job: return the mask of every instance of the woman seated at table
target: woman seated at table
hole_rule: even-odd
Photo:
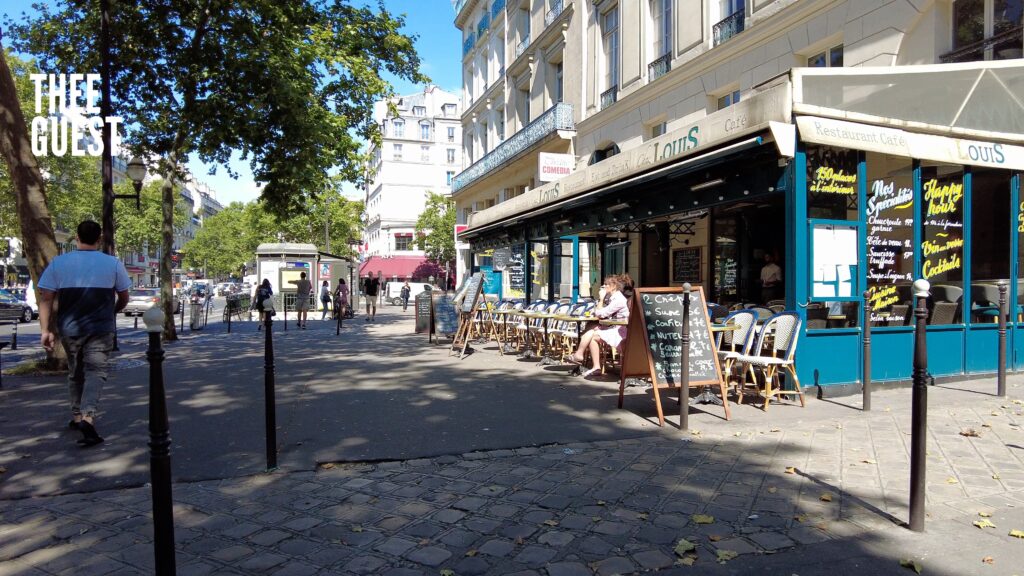
[[[598,326],[588,330],[582,335],[577,350],[569,357],[569,361],[578,364],[583,364],[585,357],[585,352],[589,349],[591,357],[592,367],[583,373],[584,378],[600,370],[600,348],[599,343],[603,341],[611,347],[618,348],[626,336],[626,325],[621,326]],[[627,299],[622,293],[623,285],[621,278],[617,276],[609,276],[605,280],[600,290],[595,316],[602,319],[624,320],[628,318],[629,311]]]

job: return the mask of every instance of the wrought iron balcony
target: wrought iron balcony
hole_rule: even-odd
[[[572,105],[567,103],[557,103],[533,121],[510,137],[463,171],[455,176],[451,186],[452,192],[455,193],[500,167],[519,154],[526,151],[549,135],[560,130],[575,130]]]
[[[961,47],[939,56],[941,63],[950,63],[980,61],[986,60],[986,53],[991,52],[991,60],[997,60],[1017,58],[1022,58],[1022,42],[1024,38],[1024,25]]]
[[[466,39],[463,46],[463,57],[465,58],[468,53],[472,50],[475,44],[476,39],[474,34],[470,33]]]
[[[492,21],[496,19],[502,10],[505,8],[506,2],[505,0],[495,0],[491,8],[491,17]]]
[[[602,93],[600,97],[600,107],[602,110],[612,105],[617,101],[617,86],[615,86],[610,89]]]
[[[546,13],[545,18],[545,26],[549,26],[562,13],[563,9],[563,0],[555,0],[552,4],[551,9]]]
[[[516,47],[515,54],[517,58],[523,54],[528,47],[530,43],[531,39],[528,33],[523,39]]]
[[[743,31],[744,29],[745,9],[739,9],[713,26],[713,45],[717,46]]]
[[[651,82],[667,73],[671,70],[671,53],[664,55],[650,63],[648,69],[648,81]]]

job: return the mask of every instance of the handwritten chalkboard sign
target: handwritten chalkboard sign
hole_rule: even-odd
[[[682,372],[682,337],[684,302],[682,288],[642,288],[637,290],[633,300],[624,348],[620,384],[620,408],[622,403],[626,377],[650,377],[654,385],[654,393],[660,425],[664,424],[659,387],[680,387]],[[726,396],[702,286],[690,291],[689,308],[689,382],[691,386],[714,385],[719,387],[723,401]],[[726,420],[730,417],[728,405],[725,401]]]
[[[499,272],[504,270],[510,263],[512,254],[511,248],[507,247],[498,248],[493,251],[492,258],[492,264],[493,270]]]
[[[431,291],[424,291],[417,295],[414,300],[415,318],[415,333],[422,333],[430,331],[431,323]]]
[[[672,281],[678,283],[690,282],[694,284],[702,282],[701,269],[701,256],[702,248],[698,247],[673,250],[671,255],[672,267]]]
[[[458,313],[452,298],[446,294],[438,293],[432,293],[429,298],[430,304],[429,316],[430,328],[430,334],[441,334],[448,336],[455,334],[458,329]]]
[[[473,313],[479,300],[479,296],[483,287],[484,274],[479,272],[472,275],[468,280],[466,284],[466,292],[461,304],[461,311],[465,313]]]
[[[510,260],[506,267],[509,275],[509,295],[517,297],[521,297],[525,295],[525,271],[524,256],[520,248],[519,250],[513,250],[511,256]]]

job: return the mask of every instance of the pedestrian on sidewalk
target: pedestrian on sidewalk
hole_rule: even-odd
[[[305,272],[300,272],[300,280],[290,282],[296,284],[296,295],[295,304],[298,318],[297,321],[297,327],[301,329],[305,329],[307,320],[308,311],[310,304],[310,296],[312,292],[312,285]]]
[[[377,296],[380,288],[380,279],[375,277],[371,270],[364,282],[363,291],[367,298],[366,305],[366,321],[373,321],[375,317]]]
[[[331,300],[331,293],[328,280],[323,280],[320,292],[320,300],[323,308],[321,321],[326,320],[326,317]]]
[[[408,303],[411,292],[411,287],[407,279],[401,289],[400,294],[403,304],[403,311],[407,311]]]
[[[259,312],[259,320],[258,331],[262,330],[262,326],[265,319],[264,317],[265,311],[265,302],[273,297],[273,291],[269,279],[264,279],[257,289],[256,292],[254,308]]]
[[[81,432],[84,437],[77,442],[86,448],[103,442],[95,427],[95,420],[102,388],[107,380],[110,353],[113,347],[116,315],[127,306],[131,283],[124,265],[119,259],[101,252],[99,246],[102,230],[98,223],[86,220],[77,226],[76,250],[54,258],[44,271],[39,280],[40,297],[39,316],[41,330],[40,343],[47,350],[53,350],[56,338],[52,329],[53,304],[57,302],[56,326],[67,355],[70,406],[72,418],[68,426]]]
[[[349,289],[344,279],[340,278],[337,286],[334,292],[334,308],[335,318],[339,313],[344,319],[348,311],[348,305]]]

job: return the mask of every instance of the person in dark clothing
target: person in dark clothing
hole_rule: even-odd
[[[373,321],[375,317],[377,296],[380,288],[380,279],[374,276],[372,270],[368,275],[363,284],[363,292],[366,297],[366,321]]]
[[[266,301],[273,297],[273,292],[269,279],[264,279],[263,281],[257,290],[254,307],[259,313],[259,318],[258,331],[261,330],[264,321],[265,305]]]
[[[400,293],[401,298],[403,303],[403,311],[407,311],[408,304],[411,293],[411,286],[407,280],[402,287]]]

